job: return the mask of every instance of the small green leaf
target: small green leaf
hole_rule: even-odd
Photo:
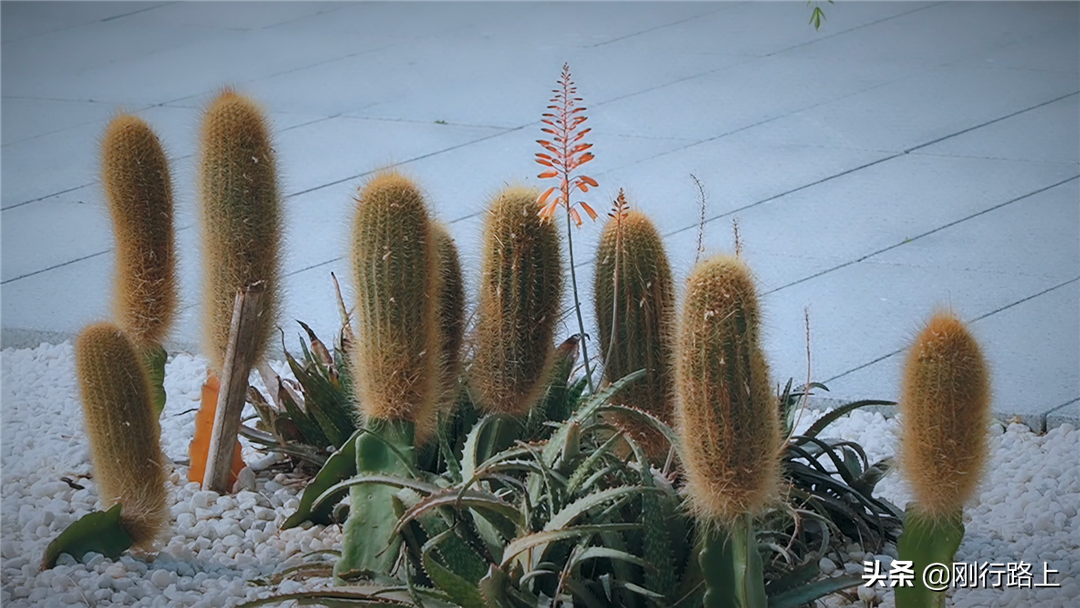
[[[67,553],[80,561],[89,552],[96,552],[112,559],[118,558],[122,553],[133,545],[134,541],[120,522],[122,505],[118,503],[105,512],[95,511],[88,514],[73,523],[47,546],[41,567],[42,571],[54,567],[60,554]]]

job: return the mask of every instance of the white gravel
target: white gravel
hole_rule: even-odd
[[[301,486],[285,475],[259,471],[246,490],[227,497],[198,490],[198,484],[186,483],[187,467],[176,463],[170,477],[173,524],[155,554],[126,554],[115,561],[94,554],[84,565],[63,555],[57,567],[40,573],[38,567],[47,544],[73,521],[99,507],[82,422],[70,342],[31,349],[5,350],[0,355],[0,472],[3,476],[0,503],[0,602],[6,607],[53,606],[229,606],[276,592],[291,592],[325,586],[327,579],[286,580],[273,587],[251,583],[303,562],[309,552],[338,548],[340,533],[337,527],[310,526],[281,532],[280,525],[295,509]],[[1059,587],[1036,589],[957,589],[950,604],[967,607],[1080,607],[1080,431],[1065,424],[1040,437],[1021,425],[994,425],[990,470],[976,502],[965,511],[966,535],[956,561],[987,563],[1029,562],[1040,575],[1044,561],[1057,572],[1050,580]],[[162,446],[169,460],[185,460],[206,365],[202,359],[180,354],[169,361],[166,377],[168,404],[162,419]],[[893,454],[897,422],[875,414],[856,412],[833,425],[825,435],[859,441],[872,461]],[[890,561],[896,552],[890,548],[881,556],[863,556],[851,545],[848,565],[822,560],[823,570],[860,573],[862,558]],[[879,486],[879,494],[902,506],[908,494],[899,476],[891,473]],[[857,604],[893,606],[892,593],[862,591]],[[798,425],[804,429],[821,414],[807,411]],[[245,444],[245,459],[252,463],[263,456]],[[69,487],[62,476],[86,487],[80,491]]]

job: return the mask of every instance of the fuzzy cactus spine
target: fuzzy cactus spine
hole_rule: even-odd
[[[109,209],[116,242],[117,264],[114,283],[114,314],[117,322],[141,350],[161,346],[176,315],[177,301],[176,260],[173,223],[173,188],[166,156],[159,139],[146,122],[132,114],[120,114],[110,122],[101,141],[101,178]]]
[[[471,381],[481,409],[488,413],[502,413],[520,416],[525,415],[541,396],[553,361],[555,329],[561,307],[562,273],[558,233],[554,223],[539,216],[536,203],[538,191],[522,187],[508,187],[496,194],[490,204],[483,231],[481,274],[475,356],[471,370]]]
[[[676,426],[683,445],[681,455],[687,475],[687,490],[692,508],[699,517],[718,522],[732,522],[748,513],[759,513],[777,498],[780,485],[780,457],[781,442],[778,408],[770,384],[768,367],[760,343],[760,314],[753,279],[747,266],[735,256],[719,255],[700,262],[690,275],[679,330],[676,359],[676,387],[677,393]]]
[[[363,187],[356,200],[352,250],[352,266],[357,300],[354,325],[355,336],[351,354],[353,382],[365,417],[371,419],[415,422],[420,438],[428,436],[434,427],[441,384],[440,365],[439,298],[440,278],[437,242],[424,198],[415,184],[400,174],[390,172],[377,175]]]
[[[198,167],[199,179],[198,187],[203,238],[204,292],[204,349],[212,370],[219,375],[222,371],[237,290],[259,281],[266,281],[266,309],[261,316],[256,336],[255,361],[262,358],[271,338],[279,305],[277,297],[280,270],[279,253],[282,229],[282,213],[275,158],[268,122],[262,109],[252,100],[227,88],[213,100],[203,116]]]
[[[673,416],[673,389],[674,289],[671,271],[661,236],[647,215],[639,211],[617,211],[605,225],[599,241],[594,279],[594,302],[605,378],[611,383],[639,369],[646,369],[645,378],[628,386],[619,396],[623,404],[643,410],[670,424]],[[663,458],[670,448],[663,437],[648,427],[625,420],[618,422],[644,444],[650,458]]]
[[[100,499],[106,509],[118,503],[122,504],[121,523],[139,549],[150,546],[163,529],[167,520],[164,460],[160,447],[160,430],[152,404],[149,380],[133,341],[113,323],[97,323],[84,328],[75,344],[76,365],[95,479]]]

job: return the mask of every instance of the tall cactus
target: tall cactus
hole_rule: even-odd
[[[440,263],[434,227],[419,189],[408,179],[398,173],[382,173],[368,182],[357,197],[351,258],[357,299],[355,310],[355,339],[350,352],[353,382],[369,430],[379,434],[379,439],[366,432],[355,440],[357,471],[361,474],[407,475],[415,459],[414,444],[421,444],[432,436],[437,419],[438,398],[442,387],[439,318]],[[342,556],[334,568],[340,578],[367,571],[388,572],[397,560],[401,539],[393,530],[398,516],[392,508],[397,490],[387,485],[350,488],[350,514],[343,528]]]
[[[727,521],[743,513],[760,511],[776,497],[780,482],[780,427],[767,364],[760,343],[760,314],[752,276],[745,264],[736,257],[719,255],[700,262],[690,277],[679,332],[676,361],[676,383],[679,400],[675,421],[684,449],[682,456],[688,479],[687,489],[696,512],[711,519]]]
[[[101,143],[101,178],[109,208],[116,242],[117,267],[115,276],[114,307],[116,321],[140,349],[162,345],[176,313],[177,303],[176,261],[173,224],[173,188],[166,156],[157,136],[143,120],[131,114],[120,114],[109,123]]]
[[[625,199],[620,191],[615,213],[605,226],[599,241],[594,280],[594,299],[605,378],[611,383],[639,369],[646,369],[646,377],[622,390],[618,398],[625,404],[645,411],[670,424],[673,414],[672,341],[674,337],[674,290],[671,270],[661,237],[649,218],[641,211],[625,211]],[[628,420],[617,421],[643,443],[651,458],[665,457],[669,447],[663,437],[652,429]]]
[[[901,429],[899,456],[902,471],[910,483],[917,508],[927,515],[943,515],[959,509],[974,495],[986,462],[988,451],[986,429],[990,419],[990,395],[989,374],[978,344],[960,319],[948,312],[938,312],[927,322],[908,353],[905,365],[900,399]]]
[[[914,500],[907,506],[904,529],[898,543],[899,558],[913,562],[915,574],[913,586],[896,588],[897,608],[944,606],[944,592],[927,588],[923,580],[923,569],[934,563],[951,563],[964,535],[962,516],[963,506],[975,493],[987,460],[987,429],[990,418],[991,391],[988,369],[978,344],[961,320],[949,312],[939,312],[932,316],[915,340],[906,358],[899,402],[901,418],[899,460],[902,472],[910,483]]]
[[[157,136],[143,120],[131,114],[120,114],[109,123],[101,142],[101,178],[110,212],[116,244],[116,264],[113,302],[114,316],[121,328],[131,337],[139,351],[149,374],[155,407],[160,412],[165,405],[166,395],[163,385],[166,354],[162,345],[176,314],[178,296],[173,221],[173,188],[165,153]]]
[[[255,343],[255,360],[261,359],[271,338],[279,304],[276,297],[279,281],[279,249],[281,237],[282,212],[275,161],[268,124],[263,112],[254,101],[227,88],[210,104],[203,117],[199,166],[199,193],[203,234],[204,294],[204,349],[212,370],[220,375],[224,363],[236,291],[258,281],[266,281],[266,310],[260,317]]]
[[[439,266],[440,282],[437,301],[439,319],[441,376],[442,382],[440,399],[441,409],[445,412],[451,411],[455,405],[461,368],[461,350],[464,343],[465,320],[465,295],[464,280],[457,247],[446,226],[439,222],[433,222],[433,229]]]
[[[676,425],[682,444],[681,454],[687,477],[686,489],[691,507],[699,518],[700,544],[699,562],[705,579],[705,606],[757,607],[766,605],[762,561],[757,547],[752,518],[778,499],[781,442],[778,409],[768,378],[768,368],[760,343],[760,315],[751,272],[737,257],[719,255],[700,262],[690,276],[679,332],[676,360],[676,387],[678,398]]]
[[[100,499],[106,509],[118,503],[122,504],[121,523],[139,549],[150,546],[163,529],[167,520],[164,460],[159,443],[160,430],[152,404],[149,381],[135,346],[127,335],[113,323],[97,323],[84,328],[77,339],[75,348],[76,364],[95,479]]]
[[[438,317],[439,264],[437,242],[424,200],[418,188],[408,179],[397,173],[383,173],[372,179],[361,191],[357,199],[352,250],[354,283],[358,298],[355,313],[355,341],[352,348],[352,375],[365,417],[382,420],[407,420],[416,423],[420,436],[432,428],[440,386],[440,351]]]
[[[498,193],[491,202],[484,228],[482,260],[475,356],[471,371],[471,379],[480,407],[487,413],[505,413],[517,416],[525,415],[541,396],[553,361],[555,329],[561,306],[562,273],[558,231],[553,223],[538,216],[536,203],[538,191],[521,187],[509,187]]]

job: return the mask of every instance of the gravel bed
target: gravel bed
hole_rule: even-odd
[[[64,555],[56,568],[38,572],[45,546],[73,521],[99,507],[90,467],[70,343],[4,351],[0,355],[0,473],[3,482],[0,503],[0,602],[6,607],[55,606],[229,606],[268,595],[329,585],[327,578],[286,579],[274,585],[264,584],[267,578],[299,564],[321,559],[307,554],[339,547],[339,527],[310,526],[284,531],[279,526],[295,510],[302,484],[294,477],[265,468],[273,461],[245,443],[243,456],[251,466],[242,476],[243,491],[227,496],[200,491],[197,484],[187,482],[186,458],[206,363],[203,359],[183,354],[170,358],[166,376],[168,403],[162,419],[162,449],[174,463],[169,479],[173,523],[154,554],[126,554],[116,561],[97,554],[81,564]],[[1050,579],[1060,587],[1034,589],[956,589],[950,605],[970,607],[1039,606],[1062,608],[1080,605],[1080,431],[1064,424],[1039,437],[1018,423],[1007,427],[994,423],[990,470],[976,502],[965,511],[966,535],[956,561],[997,563],[1023,561],[1058,571]],[[871,462],[893,454],[897,420],[858,411],[834,424],[826,435],[855,440],[865,447]],[[876,558],[886,563],[896,555],[890,547],[880,556],[863,555],[852,545],[843,565],[824,560],[822,566],[836,575],[862,572],[862,560]],[[897,475],[891,473],[879,484],[879,494],[903,506],[908,492]],[[859,604],[893,606],[891,592],[863,590]],[[821,414],[806,410],[798,427],[806,427]],[[62,478],[84,487],[77,490]]]

